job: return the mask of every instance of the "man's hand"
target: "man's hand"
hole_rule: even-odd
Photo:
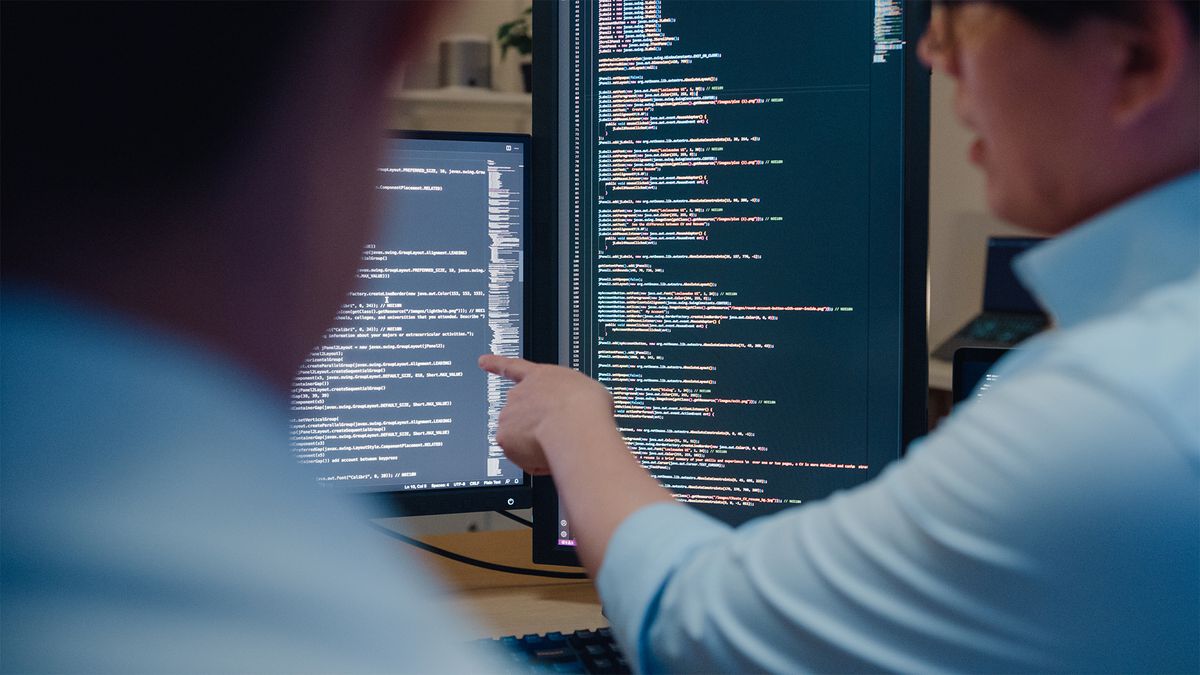
[[[480,368],[515,381],[516,385],[509,391],[507,405],[500,415],[497,440],[509,458],[530,474],[543,475],[551,472],[570,519],[572,531],[578,542],[580,560],[593,576],[598,573],[608,543],[617,527],[633,512],[655,502],[671,501],[673,497],[648,474],[627,448],[614,419],[611,395],[597,382],[571,369],[487,354],[479,359]]]
[[[576,371],[558,366],[537,364],[521,359],[485,354],[479,360],[479,366],[486,371],[508,378],[517,384],[509,391],[507,403],[499,418],[497,441],[511,460],[531,475],[545,475],[551,472],[546,454],[547,446],[569,446],[590,432],[615,426],[612,414],[612,400],[607,390],[597,382]]]

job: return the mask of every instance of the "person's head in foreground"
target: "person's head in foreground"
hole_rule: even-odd
[[[4,3],[0,5],[2,84],[2,376],[0,576],[0,669],[6,672],[468,672],[482,670],[453,638],[464,622],[450,620],[424,572],[365,525],[367,515],[317,493],[316,482],[298,470],[288,446],[287,394],[294,373],[332,320],[350,285],[372,222],[374,176],[382,150],[386,92],[404,50],[414,43],[435,3]]]
[[[411,3],[79,3],[6,3],[4,9],[3,275],[6,281],[36,284],[139,317],[225,351],[285,391],[297,367],[330,322],[347,289],[372,224],[374,158],[380,155],[386,93],[403,53],[419,35],[430,6]]]

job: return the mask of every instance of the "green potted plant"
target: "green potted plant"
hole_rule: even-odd
[[[532,88],[532,65],[528,58],[532,51],[532,6],[525,9],[517,18],[501,25],[497,31],[497,38],[501,51],[501,60],[505,58],[509,48],[513,49],[525,59],[520,65],[525,92],[530,92]]]

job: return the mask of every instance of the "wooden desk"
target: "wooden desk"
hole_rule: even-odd
[[[608,622],[602,615],[598,597],[591,580],[564,580],[497,572],[467,565],[401,544],[407,555],[416,555],[447,582],[449,590],[445,597],[457,610],[472,617],[485,633],[479,637],[494,637],[607,626]],[[531,530],[479,532],[425,537],[421,539],[435,546],[477,559],[511,566],[562,571],[582,571],[577,568],[535,565],[531,562]]]

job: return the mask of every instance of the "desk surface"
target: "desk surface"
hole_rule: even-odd
[[[609,625],[602,615],[599,600],[591,580],[564,580],[497,572],[467,565],[401,544],[407,555],[416,555],[446,581],[448,589],[446,597],[457,610],[474,618],[483,633],[479,638],[592,628]],[[464,533],[424,537],[427,543],[473,558],[516,567],[579,572],[579,568],[533,565],[531,559],[531,530]]]

